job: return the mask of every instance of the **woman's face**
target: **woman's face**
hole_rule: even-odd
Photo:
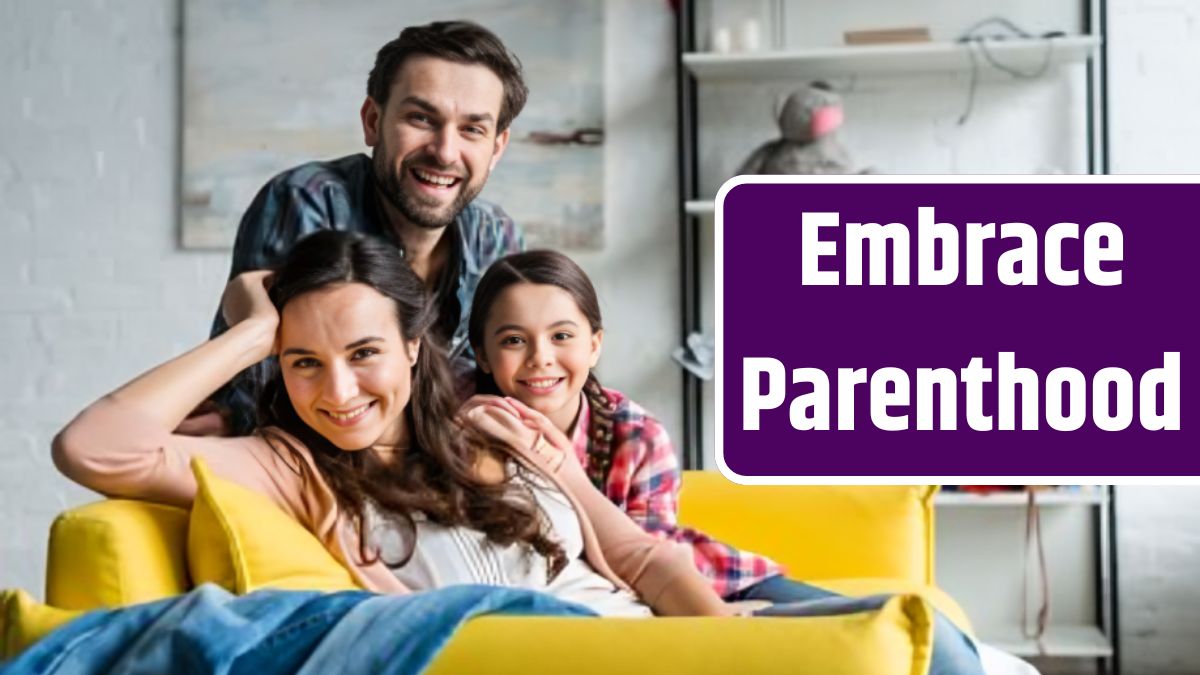
[[[568,429],[577,415],[581,392],[590,370],[597,362],[601,351],[602,331],[592,332],[589,322],[568,292],[554,285],[519,283],[508,287],[498,295],[489,311],[482,338],[482,349],[478,350],[478,361],[481,368],[492,375],[499,389],[544,414],[562,430]]]
[[[286,390],[297,413],[306,424],[342,450],[358,450],[374,445],[405,446],[409,438],[403,411],[410,398],[412,369],[418,355],[418,340],[406,341],[401,334],[395,302],[363,283],[345,283],[297,296],[282,309],[280,329],[280,363]]]

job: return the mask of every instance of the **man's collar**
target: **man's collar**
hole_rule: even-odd
[[[406,247],[396,228],[387,216],[386,210],[380,203],[381,198],[378,193],[378,188],[372,186],[369,190],[369,195],[366,205],[368,215],[379,227],[384,236],[395,244],[403,257],[406,252]],[[460,212],[451,223],[444,228],[439,238],[439,243],[444,240],[448,241],[450,247],[448,254],[446,270],[452,269],[457,275],[462,263],[465,246],[465,237],[461,224],[462,212]]]
[[[443,230],[440,241],[444,240],[448,242],[449,247],[445,264],[434,287],[439,295],[451,291],[455,288],[459,276],[463,258],[463,243],[460,233],[461,228],[457,218]]]
[[[374,223],[381,236],[397,245],[400,252],[404,255],[405,247],[389,220],[385,210],[380,202],[381,198],[375,177],[373,163],[368,155],[363,154],[366,159],[364,195],[364,211],[369,221]]]

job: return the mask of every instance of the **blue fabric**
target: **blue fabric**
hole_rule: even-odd
[[[859,598],[849,598],[781,576],[774,576],[728,597],[729,600],[760,600],[776,603],[771,607],[755,612],[759,616],[819,616],[850,613],[879,608],[890,596],[882,595]],[[983,675],[984,671],[977,651],[971,639],[939,612],[935,612],[932,662],[928,675]]]
[[[208,583],[183,596],[120,609],[92,611],[53,632],[1,669],[4,675],[132,673],[212,673],[236,675],[271,675],[277,673],[418,673],[429,665],[457,628],[468,619],[481,614],[595,616],[591,609],[531,591],[469,584],[409,595],[378,595],[359,590],[328,594],[306,591],[265,590],[238,597]]]

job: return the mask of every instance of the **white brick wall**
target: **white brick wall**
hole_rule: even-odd
[[[1195,0],[1109,0],[1111,161],[1113,173],[1200,173],[1200,73],[1200,3]],[[1125,672],[1134,675],[1193,675],[1200,672],[1200,529],[1200,488],[1190,487],[1119,488],[1118,506],[1121,621]]]
[[[227,254],[181,251],[177,248],[175,182],[178,146],[178,11],[171,0],[4,0],[0,6],[0,374],[0,587],[19,586],[41,594],[47,526],[58,511],[93,497],[60,477],[49,463],[48,449],[53,433],[89,401],[148,366],[191,345],[205,333],[229,264]],[[675,295],[672,205],[664,202],[673,192],[673,111],[669,23],[659,3],[626,2],[609,11],[607,74],[613,84],[630,68],[654,67],[654,75],[609,92],[610,142],[608,156],[611,250],[583,261],[601,287],[612,330],[606,378],[648,387],[659,399],[646,402],[670,420],[678,416],[676,371],[643,345],[672,341],[678,317],[632,332],[642,318],[623,314],[620,297],[633,287],[650,304],[668,311]],[[1112,41],[1113,165],[1116,171],[1200,172],[1200,86],[1194,70],[1200,61],[1200,4],[1192,0],[1110,0]],[[1178,674],[1200,672],[1200,644],[1194,638],[1200,619],[1200,489],[1127,488],[1120,491],[1124,671],[1133,675]],[[671,263],[657,275],[639,279],[647,266],[626,264],[655,249]],[[636,31],[644,58],[634,58],[625,29]],[[630,182],[632,164],[657,178]]]
[[[41,595],[47,529],[56,512],[94,497],[60,477],[49,462],[48,449],[53,434],[89,401],[155,362],[203,338],[229,265],[226,253],[184,252],[177,250],[175,184],[178,140],[177,11],[175,3],[161,0],[21,1],[0,3],[0,354],[4,382],[0,400],[0,587],[20,586]]]
[[[1200,101],[1200,3],[1193,0],[1110,0],[1110,78],[1113,82],[1110,112],[1112,120],[1113,171],[1117,173],[1200,173],[1200,131],[1196,123]]]

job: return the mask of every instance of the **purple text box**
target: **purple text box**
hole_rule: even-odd
[[[717,202],[717,459],[727,476],[740,482],[824,482],[820,478],[991,478],[991,482],[1021,482],[1022,477],[1097,478],[1120,483],[1122,477],[1200,477],[1200,443],[1196,400],[1188,397],[1199,368],[1188,348],[1197,344],[1197,274],[1200,269],[1200,188],[1195,177],[1058,177],[741,177],[726,184]],[[869,384],[854,388],[855,430],[837,430],[837,369],[898,367],[913,375],[918,368],[962,369],[976,356],[995,374],[999,352],[1015,352],[1016,366],[1036,370],[1043,388],[1047,373],[1060,366],[1078,369],[1087,379],[1087,419],[1077,431],[1058,431],[1046,425],[1044,388],[1039,395],[1040,429],[1020,430],[1021,398],[1017,396],[1017,431],[974,431],[966,421],[965,385],[959,384],[957,430],[916,430],[914,408],[891,408],[897,414],[909,413],[910,431],[882,431],[871,422]],[[917,286],[917,208],[934,206],[937,220],[958,225],[960,250],[966,247],[967,222],[997,223],[997,237],[982,244],[983,285],[967,286],[964,253],[956,283],[943,286]],[[869,285],[869,254],[863,260],[863,286],[846,286],[844,223],[906,223],[910,233],[910,283],[883,286]],[[1138,380],[1145,371],[1163,366],[1165,352],[1180,352],[1180,431],[1147,431],[1139,422]],[[1092,376],[1103,367],[1123,367],[1133,377],[1133,422],[1123,431],[1102,431],[1092,421]],[[773,357],[785,367],[787,391],[783,405],[761,411],[759,430],[744,430],[744,361],[748,357]],[[805,286],[801,282],[803,212],[838,212],[843,227],[820,229],[820,241],[836,242],[838,254],[821,260],[820,270],[842,270],[841,286]],[[1114,222],[1123,232],[1123,260],[1101,266],[1122,271],[1121,285],[1096,286],[1082,272],[1082,240],[1087,227],[1096,222]],[[831,430],[795,430],[788,419],[792,399],[812,389],[790,383],[794,368],[820,368],[830,376]],[[1008,287],[997,279],[997,260],[1019,242],[999,237],[1000,223],[1025,222],[1038,232],[1038,284]],[[1042,236],[1052,224],[1079,222],[1081,239],[1064,241],[1062,269],[1081,269],[1077,286],[1058,286],[1046,280]],[[996,420],[995,381],[984,388],[983,410]]]

